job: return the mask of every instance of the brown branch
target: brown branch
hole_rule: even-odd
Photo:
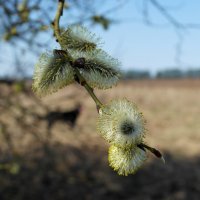
[[[58,5],[57,10],[53,24],[54,33],[57,40],[58,42],[60,39],[60,28],[59,23],[61,15],[62,17],[63,11],[65,0],[57,0],[59,1]]]

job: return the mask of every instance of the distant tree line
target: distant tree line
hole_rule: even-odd
[[[145,71],[133,70],[129,70],[125,72],[124,73],[124,79],[146,79],[151,78],[151,76],[149,72],[150,71]]]
[[[200,69],[191,69],[184,71],[179,69],[175,69],[175,68],[173,69],[161,70],[156,73],[156,75],[152,76],[150,72],[146,70],[129,70],[125,72],[124,73],[124,79],[144,79],[161,78],[167,78],[165,79],[172,78],[200,78]]]

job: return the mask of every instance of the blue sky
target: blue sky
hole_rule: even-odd
[[[101,35],[105,42],[104,48],[114,56],[119,58],[123,65],[123,69],[145,69],[153,71],[171,67],[178,67],[184,70],[190,68],[200,67],[200,29],[188,30],[184,32],[183,37],[184,40],[182,44],[180,61],[177,61],[176,56],[176,46],[180,39],[173,28],[168,22],[157,10],[152,7],[149,10],[149,15],[152,20],[153,21],[158,24],[164,24],[164,26],[156,27],[158,28],[145,25],[140,11],[139,10],[141,6],[138,2],[130,0],[124,7],[117,11],[117,18],[122,19],[121,23],[112,26],[108,32],[104,32],[98,27],[97,32]],[[185,23],[200,23],[200,0],[194,0],[186,1],[182,0],[174,0],[162,1],[158,1],[166,6],[171,8],[169,13],[179,21]],[[142,3],[142,0],[139,2]]]
[[[101,37],[104,42],[102,46],[106,51],[114,57],[117,58],[121,61],[123,70],[131,69],[144,70],[148,70],[154,73],[158,70],[169,68],[177,67],[180,69],[185,70],[189,68],[200,68],[200,28],[185,31],[183,35],[183,41],[181,50],[182,52],[179,62],[176,58],[176,45],[179,44],[179,38],[174,29],[168,22],[156,9],[151,6],[149,8],[149,16],[151,20],[160,26],[156,27],[148,26],[143,23],[143,19],[141,13],[141,8],[143,0],[127,0],[127,3],[117,11],[110,14],[110,18],[116,19],[116,23],[111,26],[108,31],[104,31],[101,27],[94,27],[90,28],[92,32],[94,32]],[[169,1],[157,0],[169,9],[170,14],[180,22],[187,23],[196,23],[200,24],[200,0],[167,0]],[[4,61],[0,71],[0,75],[11,72],[12,68],[8,69],[11,62],[10,59],[13,55],[5,44],[0,46],[0,51],[4,52],[0,57]],[[112,1],[108,1],[107,5],[103,7],[103,11],[112,6]],[[55,48],[55,43],[52,41],[52,48]],[[26,65],[26,58],[22,63],[22,65]],[[32,72],[33,67],[30,66],[30,75]],[[36,58],[31,57],[27,57],[28,60]],[[40,52],[44,51],[42,48]]]

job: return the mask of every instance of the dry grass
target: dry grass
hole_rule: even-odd
[[[105,103],[114,98],[121,98],[126,97],[136,103],[146,118],[149,132],[146,137],[148,144],[162,150],[166,158],[166,166],[151,155],[148,161],[136,175],[127,177],[120,177],[109,168],[107,161],[107,143],[97,134],[95,126],[97,114],[94,103],[87,94],[80,86],[73,85],[39,101],[31,95],[29,91],[17,93],[13,91],[13,87],[9,87],[5,85],[0,85],[0,120],[1,124],[0,139],[0,199],[79,199],[145,199],[162,200],[200,199],[200,154],[200,80],[145,80],[143,81],[124,81],[110,91],[98,91],[97,94]],[[73,108],[79,101],[84,105],[76,125],[73,130],[66,124],[59,122],[54,125],[50,135],[48,135],[45,120],[41,120],[36,116],[43,116],[49,110],[67,110]]]

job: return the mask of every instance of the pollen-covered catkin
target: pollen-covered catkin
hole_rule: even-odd
[[[131,102],[126,99],[123,99],[119,100],[114,100],[109,103],[109,104],[102,107],[99,112],[99,116],[97,122],[97,129],[102,137],[109,142],[109,143],[122,148],[131,148],[142,142],[145,135],[145,121],[141,112],[139,112],[135,104]]]
[[[119,175],[123,175],[127,176],[129,174],[134,174],[144,163],[147,158],[147,154],[146,151],[143,150],[135,146],[135,147],[129,149],[125,149],[118,147],[114,145],[111,145],[109,149],[108,159],[109,163],[109,164],[114,170],[118,172]]]

